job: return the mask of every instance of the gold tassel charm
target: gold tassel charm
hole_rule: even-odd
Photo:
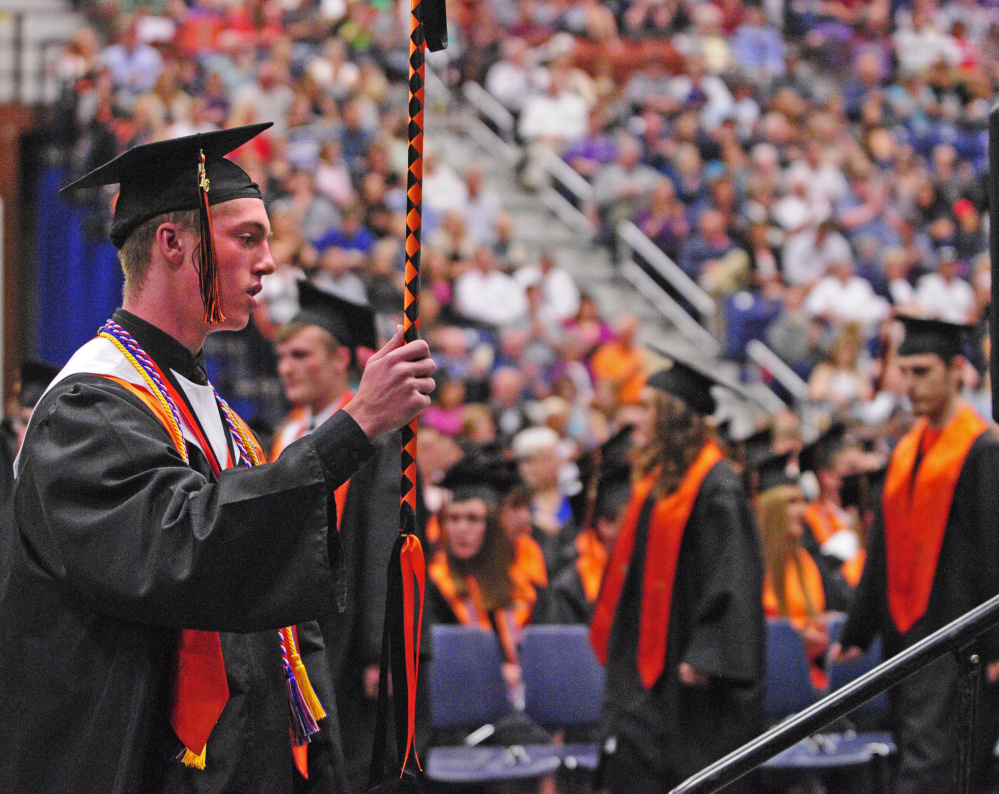
[[[207,176],[204,151],[201,151],[198,167],[199,215],[199,227],[201,241],[197,255],[197,265],[199,276],[199,287],[205,311],[205,322],[211,324],[221,324],[225,319],[220,303],[217,263],[212,232],[208,198],[210,182]]]

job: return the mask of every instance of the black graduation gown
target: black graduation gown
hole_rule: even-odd
[[[162,424],[138,398],[109,379],[79,374],[60,382],[38,405],[23,449],[15,492],[15,516],[20,538],[11,557],[0,562],[11,578],[0,596],[0,792],[98,791],[103,792],[292,792],[300,785],[292,761],[287,698],[277,628],[312,620],[336,608],[340,562],[336,544],[327,542],[327,496],[371,454],[371,445],[354,421],[342,411],[308,437],[290,446],[278,462],[249,469],[228,469],[214,482],[203,454],[189,445],[191,465],[185,465]],[[169,723],[169,701],[178,628],[219,631],[231,696],[209,739],[206,771],[190,769],[168,760],[178,743]],[[167,373],[172,367],[193,381],[201,364],[166,334],[120,311],[115,316]],[[329,759],[318,759],[312,787],[330,780]],[[321,731],[310,755],[330,745]]]
[[[401,478],[401,433],[393,432],[375,442],[375,453],[351,479],[343,509],[339,533],[344,552],[347,596],[345,612],[329,615],[320,621],[325,639],[342,731],[342,739],[350,792],[363,791],[367,784],[374,734],[377,700],[365,696],[363,681],[365,667],[380,663],[387,588],[388,561],[399,531]],[[429,737],[429,698],[425,668],[417,679],[417,753],[423,753]],[[425,522],[425,509],[418,495],[417,527],[421,535]],[[421,647],[428,650],[430,628],[425,609]]]
[[[999,440],[988,431],[973,443],[957,482],[926,612],[907,633],[898,633],[888,608],[885,540],[882,510],[878,508],[869,535],[867,560],[841,640],[842,645],[866,648],[877,634],[881,633],[886,657],[894,656],[999,592],[999,533],[996,529],[999,518]],[[901,794],[950,790],[957,755],[958,727],[958,664],[950,653],[889,690],[890,718],[899,750],[892,791]],[[984,774],[986,763],[999,736],[999,691],[995,685],[984,685],[978,711],[981,721],[976,732],[979,746],[978,775]],[[984,664],[999,659],[999,633],[990,631],[975,644]],[[980,779],[975,791],[983,785]]]
[[[554,624],[590,624],[596,604],[588,602],[579,573],[574,564],[562,571],[548,589],[548,608],[544,617],[544,622]]]
[[[739,480],[727,462],[720,462],[711,469],[701,486],[682,539],[673,587],[664,671],[650,690],[643,687],[637,668],[638,631],[645,552],[653,498],[648,501],[639,518],[634,549],[609,638],[604,714],[602,732],[613,751],[605,760],[605,785],[610,792],[665,792],[758,734],[763,728],[762,703],[764,684],[764,621],[762,603],[762,565],[755,521]],[[679,683],[678,667],[682,661],[710,675],[710,682],[704,687],[689,687]]]

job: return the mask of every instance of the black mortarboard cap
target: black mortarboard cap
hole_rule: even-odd
[[[608,487],[616,480],[622,480],[630,484],[631,476],[631,466],[629,453],[633,445],[632,437],[633,427],[628,425],[621,428],[598,447],[582,455],[577,462],[580,480],[584,486],[579,492],[569,497],[570,505],[579,525],[586,525],[592,518],[591,513],[595,508],[595,504],[600,498],[601,489]]]
[[[504,494],[519,483],[520,479],[515,461],[504,456],[478,450],[473,450],[465,455],[447,470],[439,484],[452,492],[452,501],[463,501],[479,497],[488,505],[496,507]]]
[[[660,370],[648,377],[646,384],[682,400],[693,410],[703,415],[709,415],[715,412],[717,403],[711,392],[712,387],[718,384],[717,380],[706,374],[675,358],[671,366]]]
[[[903,323],[905,331],[904,338],[898,349],[898,355],[902,356],[926,354],[934,354],[948,362],[959,355],[965,355],[965,342],[972,326],[957,324],[936,319],[920,318],[902,315],[898,319]]]
[[[271,126],[272,122],[267,122],[159,141],[134,147],[63,188],[64,191],[118,184],[119,188],[110,235],[114,245],[119,249],[131,233],[144,222],[164,213],[199,209],[199,163],[203,151],[209,187],[207,194],[209,206],[243,197],[261,198],[261,191],[245,171],[225,156]]]
[[[803,447],[799,455],[799,465],[801,470],[815,472],[826,467],[831,456],[843,446],[846,437],[847,427],[845,423],[840,421],[835,421],[813,441]]]
[[[317,326],[329,332],[340,344],[353,350],[359,347],[365,347],[372,350],[377,349],[377,335],[374,312],[369,306],[352,302],[317,287],[306,281],[297,282],[300,309],[291,322]]]
[[[887,465],[874,470],[858,472],[843,477],[840,493],[841,502],[844,508],[872,509],[881,492],[887,471]]]
[[[772,425],[765,425],[737,443],[741,444],[744,450],[743,456],[745,467],[754,469],[764,460],[772,454],[774,435]]]
[[[594,508],[594,520],[602,518],[607,519],[612,519],[620,514],[621,509],[628,503],[632,490],[632,481],[629,469],[615,469],[606,476],[601,478],[597,484]]]
[[[762,493],[774,487],[798,484],[798,476],[789,470],[791,453],[787,453],[779,455],[774,455],[760,462],[756,468],[757,476],[757,492]]]
[[[51,382],[59,372],[60,368],[44,362],[32,359],[28,359],[22,363],[20,371],[20,391],[18,401],[21,407],[33,408],[41,397]]]

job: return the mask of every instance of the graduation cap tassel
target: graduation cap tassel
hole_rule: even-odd
[[[199,218],[200,245],[197,256],[198,260],[199,286],[205,311],[205,321],[210,324],[219,324],[225,320],[220,303],[217,264],[212,231],[208,197],[210,182],[207,176],[204,151],[202,149],[198,166]]]
[[[384,759],[389,703],[387,679],[391,672],[399,779],[404,776],[410,752],[421,769],[414,745],[417,679],[425,580],[425,560],[421,544],[416,535],[416,469],[417,423],[415,418],[408,426],[402,428],[400,534],[390,557],[383,643],[378,715],[370,779],[371,786],[377,786],[384,777]],[[408,142],[405,291],[404,296],[404,338],[407,343],[419,338],[419,312],[424,122],[425,50],[438,51],[447,45],[445,0],[412,0],[409,73]]]

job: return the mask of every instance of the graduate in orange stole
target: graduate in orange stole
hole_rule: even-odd
[[[807,504],[796,475],[788,472],[789,455],[782,455],[763,463],[759,469],[761,491],[756,501],[757,513],[763,547],[765,570],[763,601],[766,617],[771,618],[787,618],[802,635],[807,649],[813,686],[820,691],[828,685],[824,664],[828,643],[828,613],[845,609],[849,602],[849,588],[842,576],[819,555],[813,553],[803,545]]]
[[[868,558],[839,646],[832,648],[833,659],[854,657],[881,632],[887,657],[895,655],[999,592],[999,531],[999,443],[991,426],[961,399],[964,327],[940,321],[904,318],[905,335],[898,352],[908,398],[919,421],[899,442],[890,459],[880,505],[869,533]],[[890,690],[891,718],[899,753],[890,791],[895,794],[951,790],[958,753],[958,663],[948,654]],[[986,791],[987,764],[999,734],[999,708],[995,682],[999,674],[999,636],[990,631],[975,643],[986,670],[977,717],[974,791]]]
[[[522,629],[531,622],[545,592],[541,551],[534,540],[525,534],[512,539],[504,531],[499,519],[500,490],[506,485],[502,462],[494,457],[472,452],[447,471],[442,483],[452,494],[438,513],[442,538],[427,566],[426,620],[432,624],[455,624],[491,630],[496,633],[505,659],[503,670],[511,702],[518,710],[523,708],[523,691],[518,654]]]
[[[755,522],[739,478],[725,458],[705,419],[716,410],[712,379],[676,361],[671,368],[651,375],[642,393],[635,433],[635,483],[594,610],[590,636],[598,658],[606,665],[607,684],[601,729],[604,741],[603,782],[608,792],[668,791],[695,772],[757,735],[762,727],[764,628],[762,601],[762,566]],[[754,791],[752,780],[736,783],[733,791]]]
[[[857,443],[848,438],[846,424],[835,422],[814,441],[803,448],[799,456],[799,467],[803,475],[802,480],[813,477],[818,495],[808,504],[804,517],[805,532],[801,542],[813,557],[823,556],[829,565],[838,570],[851,588],[858,584],[866,556],[860,540],[857,520],[844,507],[840,493],[849,456],[857,450]]]
[[[566,568],[551,585],[549,593],[550,599],[548,622],[562,624],[589,624],[591,620],[610,553],[621,527],[625,508],[631,496],[631,482],[619,475],[602,482],[598,486],[593,513],[593,525],[579,533],[574,542],[576,557],[571,566]]]

